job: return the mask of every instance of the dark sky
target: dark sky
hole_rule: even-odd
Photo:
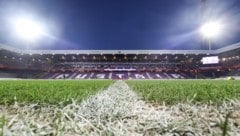
[[[26,48],[26,44],[31,45],[33,49],[207,49],[198,31],[201,23],[201,18],[203,11],[200,0],[0,0],[0,42],[9,45],[20,48]],[[212,0],[206,4],[211,18],[223,21],[225,28],[222,35],[211,41],[215,48],[220,48],[240,41],[240,0]],[[8,20],[17,16],[29,16],[34,17],[37,21],[47,25],[47,34],[42,37],[36,42],[27,42],[17,37]]]

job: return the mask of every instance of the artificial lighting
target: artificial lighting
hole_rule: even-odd
[[[44,34],[44,29],[43,24],[42,26],[39,22],[26,18],[18,18],[13,21],[13,24],[17,34],[26,40],[34,40],[38,38],[42,35]]]
[[[211,22],[204,24],[201,28],[200,30],[203,36],[207,38],[213,38],[217,36],[221,33],[222,28],[222,24],[219,22]]]

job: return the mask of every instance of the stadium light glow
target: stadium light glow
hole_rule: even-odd
[[[219,22],[209,22],[205,24],[204,24],[201,28],[200,30],[203,36],[207,38],[214,38],[218,36],[221,32],[222,28],[222,24]]]
[[[18,35],[24,39],[28,41],[32,41],[37,39],[42,35],[44,34],[44,29],[43,25],[42,25],[36,21],[33,20],[28,18],[18,18],[13,21],[14,28],[16,31],[17,35]]]

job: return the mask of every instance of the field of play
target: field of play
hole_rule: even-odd
[[[233,99],[239,99],[240,97],[240,80],[231,81],[227,80],[131,80],[127,81],[127,82],[130,86],[134,90],[141,94],[144,98],[146,100],[153,102],[161,103],[164,102],[168,104],[173,104],[182,103],[190,101],[194,103],[198,102],[203,103],[221,103],[228,100]]]
[[[214,80],[130,80],[124,81],[102,80],[1,80],[0,85],[0,135],[104,135],[161,135],[165,136],[174,135],[200,136],[225,135],[240,135],[240,81]]]
[[[77,101],[80,101],[85,98],[96,93],[97,92],[105,89],[114,81],[108,80],[12,80],[8,80],[6,81],[1,81],[0,84],[0,103],[1,105],[6,104],[13,104],[15,100],[16,101],[20,103],[44,103],[51,104],[68,103],[73,99]]]
[[[125,82],[135,91],[142,96],[145,100],[156,103],[160,103],[164,102],[168,104],[172,104],[183,103],[189,101],[196,102],[211,103],[220,103],[227,100],[232,99],[240,99],[240,80],[233,81],[223,80],[130,80]],[[20,103],[45,103],[49,104],[70,103],[72,99],[79,102],[83,99],[99,91],[105,89],[111,84],[115,82],[112,80],[16,80],[12,81],[8,80],[9,81],[0,81],[0,105],[9,104],[13,104],[15,100]]]

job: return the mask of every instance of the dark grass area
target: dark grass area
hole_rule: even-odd
[[[161,103],[164,102],[167,104],[174,104],[188,102],[189,102],[191,99],[193,103],[199,102],[202,103],[206,103],[219,104],[225,101],[232,99],[240,99],[240,80],[231,81],[229,80],[129,80],[127,82],[130,87],[144,97],[144,99],[153,102]]]
[[[66,104],[71,103],[72,99],[79,101],[80,101],[97,92],[106,88],[115,81],[109,80],[10,80],[6,81],[1,79],[0,84],[0,105],[6,105],[13,104],[15,100],[14,101],[14,97],[18,103],[36,103],[59,104]]]

